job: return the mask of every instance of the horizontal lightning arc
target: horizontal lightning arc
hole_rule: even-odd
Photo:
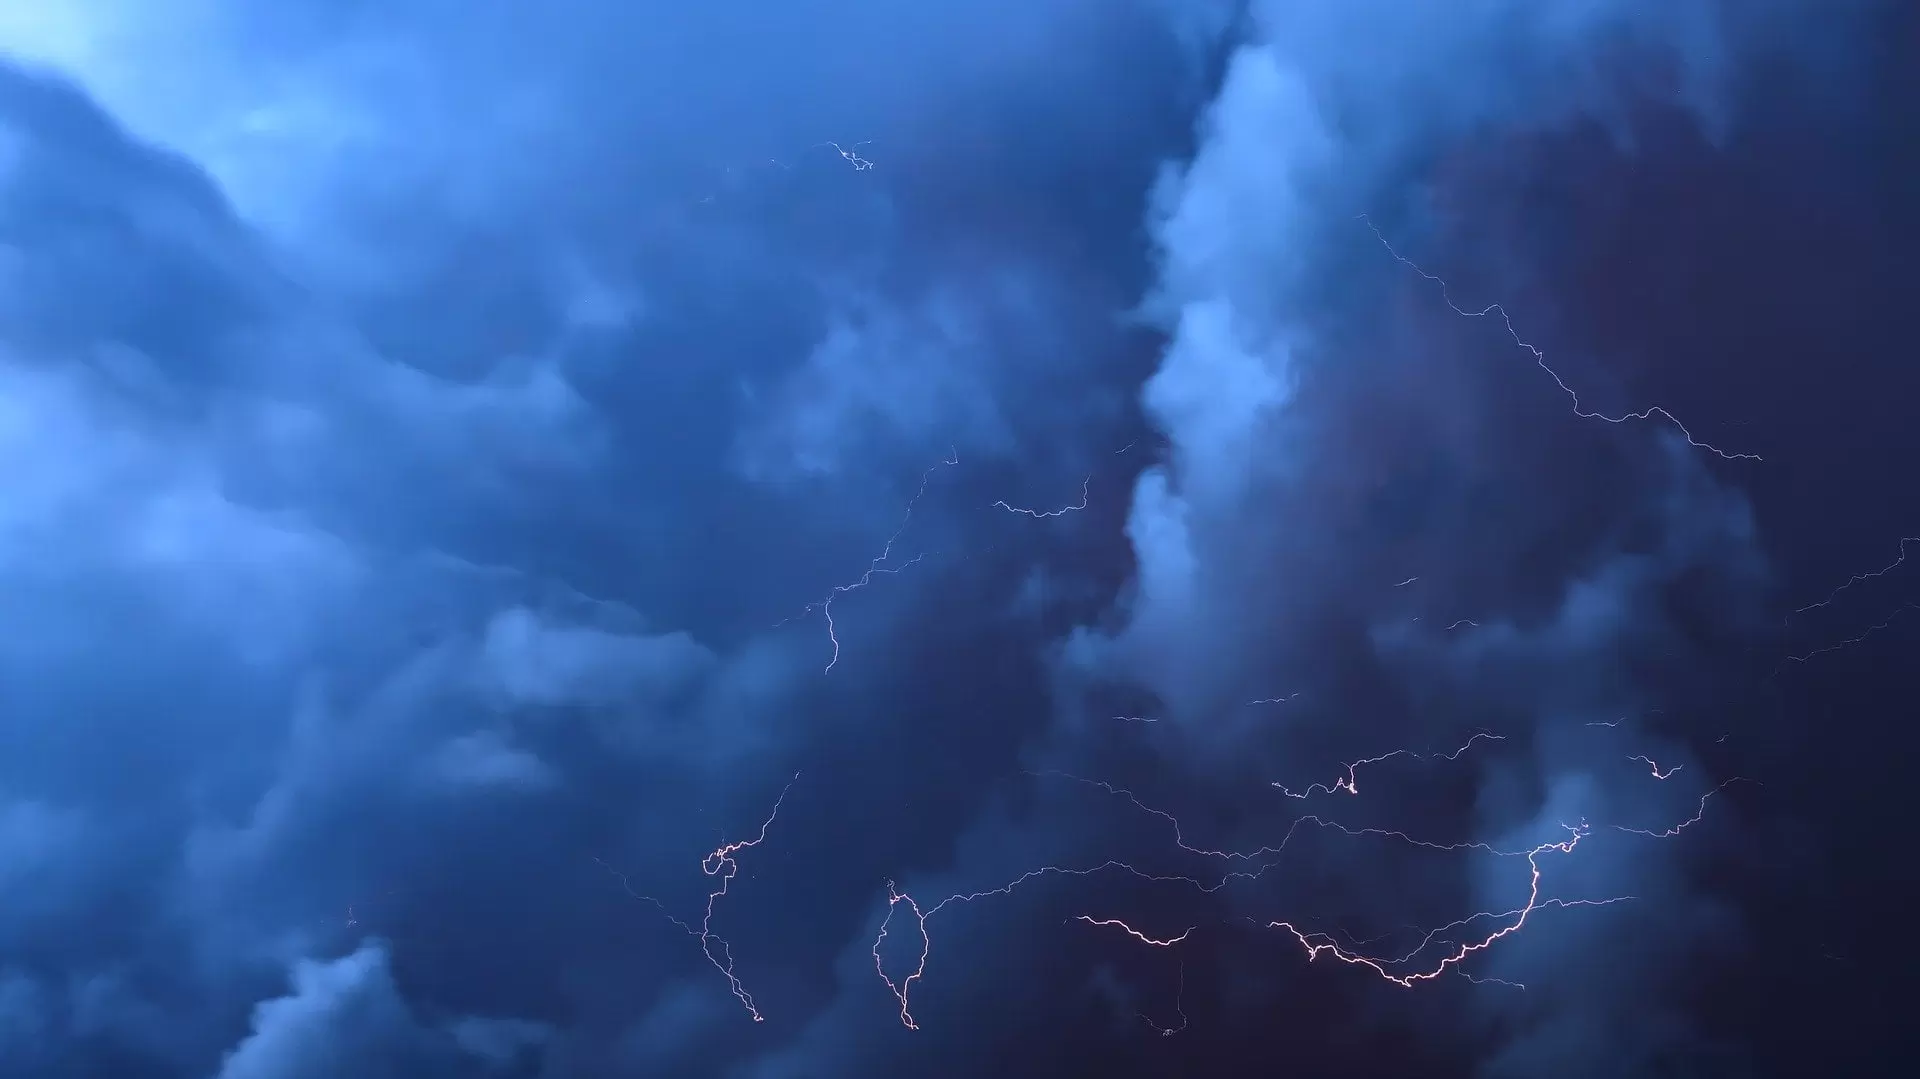
[[[1159,947],[1170,947],[1187,939],[1198,926],[1191,926],[1176,936],[1164,939],[1156,939],[1134,928],[1123,920],[1115,918],[1097,919],[1089,915],[1081,914],[1067,920],[1080,921],[1099,927],[1113,926],[1121,929],[1127,934],[1144,943]]]

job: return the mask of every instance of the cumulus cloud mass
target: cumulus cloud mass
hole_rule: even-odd
[[[1904,282],[1919,223],[1920,23],[1903,3],[1331,0],[836,0],[708,5],[81,1],[0,11],[0,1076],[185,1079],[1004,1076],[1241,1074],[1625,1077],[1862,1074],[1903,1059],[1889,928],[1915,897],[1891,823],[1911,811],[1915,514]]]

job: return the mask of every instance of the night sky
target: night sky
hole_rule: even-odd
[[[1091,1076],[1698,1077],[1908,1074],[1920,754],[1920,386],[1912,340],[1920,225],[1920,6],[1889,0],[940,0],[695,4],[417,0],[83,0],[0,9],[0,1076],[120,1079],[856,1079]]]

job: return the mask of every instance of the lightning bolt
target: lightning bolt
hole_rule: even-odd
[[[1310,962],[1324,956],[1368,969],[1393,984],[1408,988],[1453,972],[1476,982],[1526,987],[1500,979],[1475,977],[1459,969],[1464,961],[1523,929],[1535,912],[1550,908],[1609,905],[1634,899],[1628,895],[1586,900],[1541,897],[1541,858],[1553,854],[1570,855],[1592,832],[1587,821],[1561,826],[1567,837],[1522,849],[1504,849],[1479,841],[1442,842],[1420,839],[1399,830],[1349,827],[1316,815],[1296,818],[1278,842],[1249,851],[1218,850],[1190,844],[1177,816],[1147,805],[1128,789],[1060,772],[1029,773],[1057,777],[1096,788],[1168,823],[1176,849],[1233,866],[1213,878],[1154,873],[1115,859],[1080,868],[1046,864],[995,888],[955,894],[925,906],[890,880],[886,883],[888,908],[871,948],[876,973],[897,1002],[901,1023],[909,1029],[920,1029],[910,1004],[914,984],[925,979],[932,942],[929,922],[943,910],[987,898],[1007,896],[1034,880],[1056,877],[1086,877],[1107,873],[1122,873],[1147,882],[1179,883],[1209,895],[1237,881],[1251,881],[1265,874],[1303,826],[1329,830],[1348,836],[1391,839],[1414,847],[1448,852],[1471,851],[1497,857],[1524,859],[1528,866],[1528,899],[1522,907],[1504,912],[1478,912],[1429,932],[1412,952],[1398,958],[1371,956],[1280,919],[1267,923],[1268,928],[1288,930],[1305,950]],[[912,969],[897,980],[888,973],[883,951],[902,908],[911,918],[920,941]],[[1485,921],[1496,922],[1496,927],[1465,941],[1452,941],[1446,954],[1414,971],[1402,970],[1447,932]],[[1193,929],[1173,938],[1154,938],[1117,918],[1102,919],[1083,914],[1073,919],[1099,926],[1115,926],[1149,946],[1170,947],[1186,939]],[[1657,838],[1670,838],[1703,819],[1708,801],[1737,777],[1704,794],[1694,817],[1661,831],[1613,825],[1617,830]],[[1478,739],[1471,739],[1456,752],[1436,755],[1455,759]]]
[[[1364,765],[1375,764],[1402,756],[1418,760],[1441,759],[1455,761],[1480,740],[1504,741],[1504,736],[1482,731],[1474,733],[1461,746],[1449,753],[1423,754],[1407,749],[1398,749],[1374,757],[1361,759],[1344,765],[1346,775],[1335,780],[1331,785],[1316,783],[1297,793],[1276,782],[1270,784],[1288,798],[1305,799],[1317,792],[1329,794],[1337,793],[1358,794],[1356,769]]]
[[[1685,765],[1676,765],[1663,771],[1657,763],[1648,757],[1635,755],[1627,759],[1647,764],[1651,768],[1651,773],[1655,779],[1664,780],[1669,778],[1683,768]]]
[[[784,787],[755,838],[721,845],[704,856],[701,863],[702,872],[717,883],[708,895],[698,929],[676,916],[659,898],[635,892],[627,875],[619,872],[603,861],[598,862],[619,879],[630,897],[651,903],[678,927],[700,942],[703,955],[726,979],[732,993],[756,1023],[765,1020],[735,970],[735,961],[728,943],[713,932],[711,925],[717,903],[728,891],[739,870],[737,855],[764,842],[792,785],[800,778],[797,771]]]
[[[1790,614],[1801,614],[1831,605],[1845,592],[1856,585],[1885,576],[1897,570],[1907,561],[1909,544],[1920,543],[1920,537],[1904,537],[1899,541],[1897,557],[1883,568],[1869,572],[1856,574],[1838,586],[1823,600],[1796,609]]]
[[[1787,662],[1803,664],[1819,656],[1836,652],[1860,644],[1889,627],[1908,611],[1920,609],[1920,604],[1908,602],[1901,605],[1892,615],[1855,636],[1805,653],[1785,657]]]
[[[1252,700],[1247,703],[1251,706],[1255,705],[1276,704],[1280,704],[1287,703],[1301,696],[1301,691],[1297,691],[1293,693],[1283,697]]]
[[[1613,826],[1617,830],[1633,834],[1662,839],[1674,837],[1704,819],[1707,804],[1710,799],[1733,784],[1741,782],[1757,783],[1759,781],[1738,777],[1733,777],[1723,782],[1701,796],[1697,811],[1693,816],[1666,829],[1658,830],[1635,828],[1617,824]]]
[[[1074,512],[1086,510],[1088,503],[1091,476],[1084,478],[1079,502],[1049,511],[1042,511],[1014,506],[1004,501],[995,501],[991,507],[1003,509],[1010,513],[1025,515],[1038,519],[1058,517]]]
[[[844,147],[834,141],[827,141],[815,144],[815,147],[829,147],[856,171],[867,171],[875,168],[875,163],[859,154],[859,148],[871,144],[872,140],[863,140]]]
[[[1539,896],[1541,875],[1538,857],[1551,852],[1570,854],[1589,833],[1589,827],[1583,822],[1577,825],[1561,825],[1569,834],[1568,839],[1540,844],[1524,854],[1529,866],[1529,900],[1510,921],[1477,940],[1457,944],[1452,951],[1427,968],[1404,974],[1397,973],[1389,962],[1344,949],[1324,934],[1309,934],[1284,921],[1269,922],[1269,928],[1283,929],[1292,934],[1305,950],[1310,963],[1325,954],[1345,963],[1368,968],[1387,981],[1405,988],[1440,977],[1477,952],[1486,950],[1499,940],[1521,930],[1533,913],[1544,905]]]
[[[1170,947],[1187,939],[1198,926],[1191,926],[1177,936],[1163,939],[1156,939],[1133,927],[1123,920],[1117,918],[1097,919],[1089,915],[1081,914],[1067,920],[1068,922],[1079,921],[1098,927],[1115,926],[1130,936],[1146,944],[1158,947]]]
[[[1453,299],[1447,282],[1399,253],[1365,214],[1359,219],[1364,221],[1377,239],[1393,258],[1423,278],[1440,286],[1442,298],[1452,311],[1463,317],[1476,318],[1496,315],[1515,344],[1532,355],[1536,363],[1572,401],[1574,416],[1619,425],[1631,421],[1644,421],[1656,416],[1666,421],[1679,432],[1690,446],[1707,451],[1725,460],[1762,460],[1758,454],[1730,453],[1696,439],[1684,424],[1668,410],[1659,406],[1615,416],[1585,409],[1578,394],[1547,362],[1543,350],[1523,340],[1518,334],[1508,313],[1502,305],[1495,303],[1476,310],[1461,307]]]
[[[841,646],[832,609],[833,603],[845,594],[865,588],[878,576],[897,574],[919,563],[925,555],[918,555],[898,565],[890,565],[894,548],[911,523],[913,513],[926,491],[932,476],[939,468],[958,464],[957,450],[951,448],[948,456],[925,471],[914,496],[910,499],[899,525],[861,575],[848,583],[834,586],[825,598],[807,605],[799,614],[782,621],[780,625],[816,612],[823,616],[831,648],[831,655],[821,673],[830,673],[840,658]]]

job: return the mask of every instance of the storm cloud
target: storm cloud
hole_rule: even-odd
[[[0,1074],[152,1077],[1151,1074],[1255,1061],[1316,1074],[1751,1074],[1767,1064],[1766,1032],[1712,1001],[1767,945],[1785,883],[1830,863],[1789,781],[1809,651],[1864,640],[1891,608],[1824,606],[1780,634],[1780,615],[1872,563],[1900,526],[1850,518],[1846,550],[1804,538],[1766,469],[1813,432],[1725,424],[1736,408],[1806,398],[1788,361],[1748,359],[1728,389],[1741,305],[1787,308],[1799,278],[1762,279],[1711,318],[1681,319],[1668,303],[1712,297],[1604,244],[1712,216],[1695,189],[1631,201],[1666,175],[1765,176],[1797,152],[1827,185],[1901,135],[1878,117],[1886,31],[1872,5],[1280,3],[787,4],[672,11],[649,5],[195,4],[167,14],[104,0],[0,20],[0,1014]],[[1530,849],[1549,899],[1521,931],[1405,990],[1342,958],[1407,952],[1429,928],[1528,905]],[[1914,226],[1910,215],[1852,256],[1863,280]],[[1760,202],[1726,228],[1764,238],[1782,215]]]

